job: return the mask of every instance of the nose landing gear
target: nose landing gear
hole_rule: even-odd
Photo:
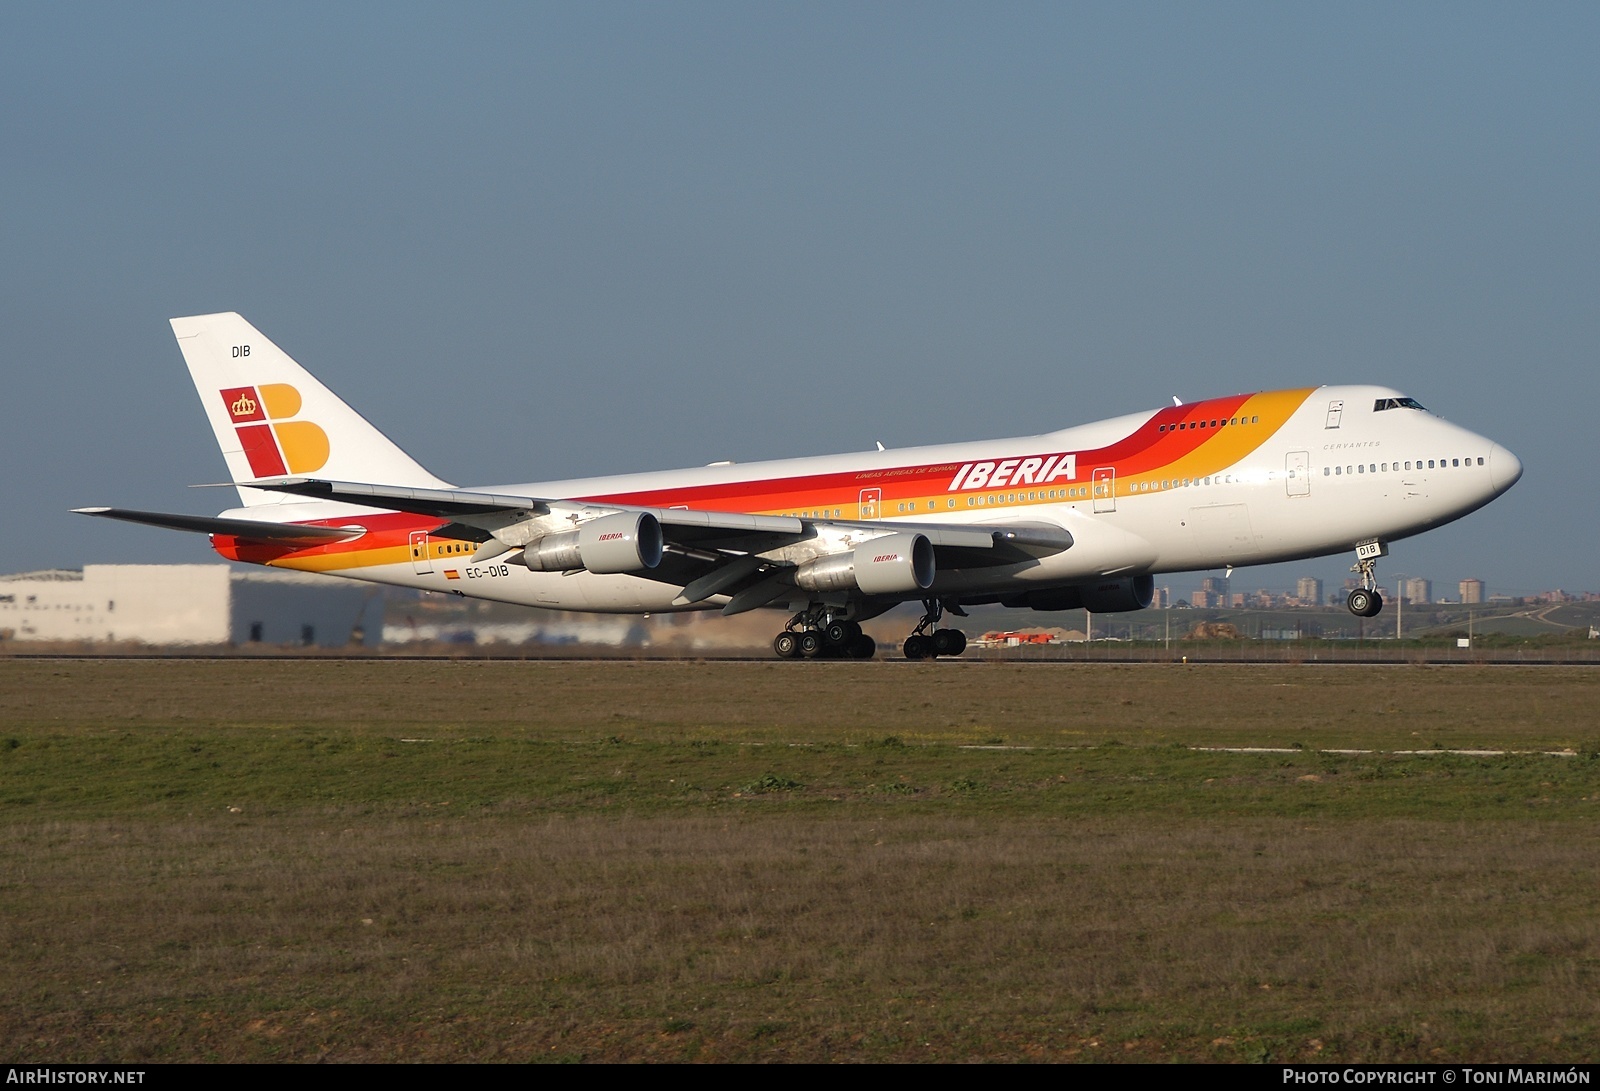
[[[1347,607],[1352,614],[1361,617],[1374,617],[1383,609],[1383,599],[1377,588],[1375,569],[1377,559],[1388,554],[1387,545],[1378,541],[1370,541],[1357,544],[1357,561],[1350,571],[1359,573],[1363,586],[1351,590],[1347,598]]]

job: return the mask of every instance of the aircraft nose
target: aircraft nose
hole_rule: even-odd
[[[1523,472],[1523,465],[1519,458],[1501,445],[1494,444],[1489,459],[1489,466],[1491,481],[1497,493],[1503,493],[1519,480]]]

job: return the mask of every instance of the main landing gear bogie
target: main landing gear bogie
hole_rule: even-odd
[[[791,621],[791,625],[773,639],[773,650],[780,658],[791,659],[843,658],[868,659],[876,655],[876,642],[863,632],[856,622],[811,617],[801,614]],[[797,630],[791,626],[803,625]]]
[[[932,634],[913,634],[904,642],[903,651],[906,658],[913,660],[959,656],[966,650],[967,640],[962,630],[950,628],[936,629]]]
[[[924,601],[925,613],[910,637],[904,642],[903,653],[908,660],[916,660],[959,656],[966,650],[967,639],[961,630],[952,628],[938,628],[928,633],[929,627],[937,625],[945,610],[945,605],[935,598]],[[966,616],[957,603],[950,606],[951,612],[961,616]]]
[[[878,648],[875,640],[863,632],[858,622],[841,618],[836,607],[814,604],[795,615],[773,641],[773,651],[783,659],[873,658]],[[905,658],[912,660],[959,656],[967,649],[967,638],[961,630],[953,628],[934,628],[947,610],[959,616],[967,616],[957,603],[928,599],[923,602],[925,613],[903,646]]]

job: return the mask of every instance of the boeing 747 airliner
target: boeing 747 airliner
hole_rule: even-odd
[[[100,507],[78,511],[209,535],[216,552],[229,559],[546,608],[620,613],[778,608],[792,615],[772,644],[780,657],[872,657],[877,649],[858,624],[903,602],[921,602],[925,613],[902,648],[909,659],[961,654],[966,637],[939,621],[972,605],[998,603],[1042,610],[1129,611],[1151,604],[1155,574],[1276,562],[1353,551],[1362,584],[1347,597],[1350,611],[1372,617],[1382,609],[1374,567],[1391,542],[1459,519],[1505,492],[1523,474],[1519,458],[1493,441],[1442,420],[1399,391],[1380,386],[1328,386],[1223,397],[1012,439],[530,484],[459,488],[437,479],[234,312],[171,320],[173,328],[243,505],[211,518]]]

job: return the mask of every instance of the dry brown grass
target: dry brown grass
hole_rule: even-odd
[[[648,1057],[718,1059],[1112,1058],[1569,1059],[1593,1054],[1597,838],[1591,828],[1530,829],[1512,824],[1387,823],[1320,828],[1287,821],[1203,824],[1163,830],[1135,820],[1030,825],[940,817],[875,820],[556,818],[526,821],[353,822],[330,817],[267,822],[239,819],[177,824],[55,823],[12,830],[3,939],[7,960],[0,1031],[10,1056],[85,1059],[507,1059]]]
[[[930,670],[884,665],[149,664],[0,667],[0,775],[0,1043],[15,1060],[529,1059],[1053,1059],[1590,1060],[1598,1047],[1600,763],[1581,758],[1363,760],[1197,755],[1169,744],[1284,732],[1410,745],[1420,738],[1539,747],[1592,734],[1594,684],[1585,672],[1347,670],[980,667]],[[1003,730],[1010,741],[1123,742],[1092,752],[969,751],[950,745]],[[804,787],[752,795],[740,787],[776,767]],[[457,747],[394,744],[422,725]],[[675,782],[688,767],[704,784],[690,794]],[[570,793],[591,779],[608,785],[601,797]],[[891,732],[929,745],[885,745]]]
[[[314,725],[404,733],[433,728],[506,728],[546,737],[585,737],[639,726],[659,737],[730,737],[740,741],[827,742],[897,735],[908,740],[1062,744],[1103,742],[1244,745],[1562,747],[1600,743],[1600,672],[1586,667],[1125,665],[977,663],[522,662],[0,660],[0,725],[94,729],[200,724],[208,727]]]

